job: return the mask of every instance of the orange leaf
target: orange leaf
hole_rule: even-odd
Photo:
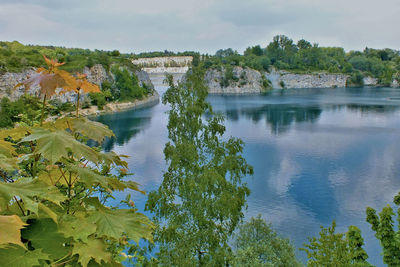
[[[41,94],[46,94],[44,95],[50,96],[54,95],[56,93],[56,89],[59,88],[66,86],[66,83],[64,79],[60,75],[56,74],[40,73],[22,82],[17,84],[14,88],[16,88],[23,85],[24,86],[26,91],[27,91],[33,86],[39,85],[41,89],[40,90]]]
[[[43,56],[46,63],[49,67],[57,67],[61,66],[65,64],[65,61],[64,63],[60,63],[56,61],[58,60],[48,59],[44,54]]]

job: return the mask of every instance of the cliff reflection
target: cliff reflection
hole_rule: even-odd
[[[144,130],[148,128],[150,124],[152,113],[147,110],[140,110],[128,111],[115,114],[109,114],[100,116],[94,119],[108,126],[114,133],[115,137],[111,138],[107,138],[103,144],[103,149],[106,151],[110,151],[114,148],[115,144],[120,145],[120,146],[125,144],[139,133]]]
[[[305,122],[309,122],[313,123],[317,120],[322,112],[322,109],[318,106],[298,106],[291,104],[281,104],[277,105],[264,105],[260,107],[250,108],[244,108],[240,110],[229,110],[225,112],[226,117],[230,120],[237,121],[241,114],[246,118],[250,119],[254,122],[258,122],[261,120],[265,120],[270,127],[273,134],[280,134],[286,132],[293,123]]]

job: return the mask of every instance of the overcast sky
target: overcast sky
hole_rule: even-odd
[[[118,49],[123,52],[161,51],[166,50],[179,51],[192,50],[213,54],[217,49],[230,47],[241,52],[247,47],[259,44],[264,48],[276,34],[285,34],[296,41],[303,38],[321,46],[340,46],[348,50],[361,50],[367,47],[400,49],[400,0],[217,0],[59,0],[0,0],[0,40],[12,41],[16,40],[26,44],[35,44],[110,50]]]

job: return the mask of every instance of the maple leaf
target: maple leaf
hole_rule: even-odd
[[[62,216],[60,219],[58,228],[61,233],[66,237],[70,237],[77,241],[82,241],[86,243],[89,237],[96,232],[96,225],[89,221],[86,217],[86,213],[76,211],[74,215],[67,214]]]
[[[58,189],[54,186],[50,186],[36,179],[28,181],[17,181],[13,183],[8,183],[0,182],[0,210],[5,210],[7,206],[10,202],[13,197],[16,196],[20,197],[23,201],[25,208],[34,212],[37,214],[39,209],[38,205],[41,198],[42,199],[47,200],[55,204],[60,205],[60,203],[66,200],[66,196],[60,193]]]
[[[39,85],[40,87],[40,92],[42,95],[51,96],[55,94],[56,94],[56,90],[57,88],[61,88],[67,85],[67,84],[63,78],[58,74],[52,73],[40,73],[36,74],[32,77],[22,82],[17,84],[14,88],[21,87],[19,86],[23,86],[25,87],[25,91],[27,91],[33,86]]]
[[[84,183],[87,187],[91,188],[93,186],[100,186],[106,189],[108,189],[108,184],[107,177],[104,176],[95,171],[88,167],[82,167],[70,164],[69,163],[66,167],[67,170],[72,173],[77,175],[78,176],[78,180],[77,181]]]
[[[80,262],[83,266],[87,266],[89,262],[93,259],[102,266],[102,262],[106,263],[111,262],[111,253],[107,251],[108,246],[104,242],[103,240],[95,237],[90,237],[87,241],[87,243],[79,242],[75,243],[72,251],[72,255],[78,254],[79,256],[78,262]]]
[[[80,118],[67,118],[67,117],[57,121],[54,125],[56,128],[65,130],[68,129],[75,133],[79,133],[91,139],[100,143],[106,138],[104,137],[111,137],[115,134],[110,130],[108,126],[98,122],[92,121],[84,117]]]
[[[100,87],[99,89],[98,85],[91,83],[88,81],[87,80],[87,75],[85,74],[77,73],[77,89],[80,90],[80,89],[84,91],[82,92],[88,93],[93,92],[93,93],[97,92],[101,92]]]
[[[51,219],[44,218],[44,219],[35,220],[26,228],[22,232],[22,237],[25,239],[30,241],[32,246],[36,249],[41,249],[43,252],[49,254],[50,259],[57,259],[62,257],[69,253],[69,248],[63,245],[68,241],[62,234],[58,232],[57,224]]]
[[[15,215],[8,216],[4,216],[0,215],[0,247],[4,247],[4,245],[15,244],[25,248],[24,244],[21,241],[21,232],[20,230],[24,228],[27,224],[26,224],[21,220],[19,216]]]
[[[87,205],[94,207],[97,211],[89,213],[88,220],[97,225],[96,233],[100,236],[103,236],[117,240],[125,234],[137,243],[143,238],[152,241],[152,233],[154,226],[153,224],[146,216],[131,209],[120,209],[112,210],[102,205],[98,198],[90,198],[85,201]]]
[[[20,143],[35,141],[37,142],[34,154],[40,154],[50,162],[50,165],[60,161],[63,157],[68,158],[69,153],[73,151],[74,155],[77,159],[81,159],[82,157],[95,163],[98,161],[98,153],[94,150],[88,146],[78,141],[70,134],[65,131],[49,131],[51,130],[37,128],[33,130],[33,133],[20,141]]]
[[[56,60],[51,59],[47,58],[44,54],[43,56],[45,61],[47,65],[51,68],[57,67],[61,66],[65,64],[65,62],[61,63],[60,63]]]
[[[11,171],[17,169],[18,167],[16,163],[16,158],[14,158],[6,157],[5,155],[1,154],[0,155],[0,169],[2,169],[6,171]]]
[[[20,247],[16,246],[11,247],[6,249],[0,249],[1,266],[19,267],[32,266],[42,266],[39,260],[49,260],[48,254],[43,253],[40,249],[30,250],[26,250]]]

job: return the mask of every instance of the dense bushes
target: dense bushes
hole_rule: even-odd
[[[126,68],[122,69],[116,66],[111,70],[115,77],[115,85],[111,88],[111,92],[115,99],[118,99],[122,101],[127,100],[136,99],[140,99],[144,96],[149,93],[147,90],[139,85],[139,81],[137,77],[134,73],[130,73]]]

